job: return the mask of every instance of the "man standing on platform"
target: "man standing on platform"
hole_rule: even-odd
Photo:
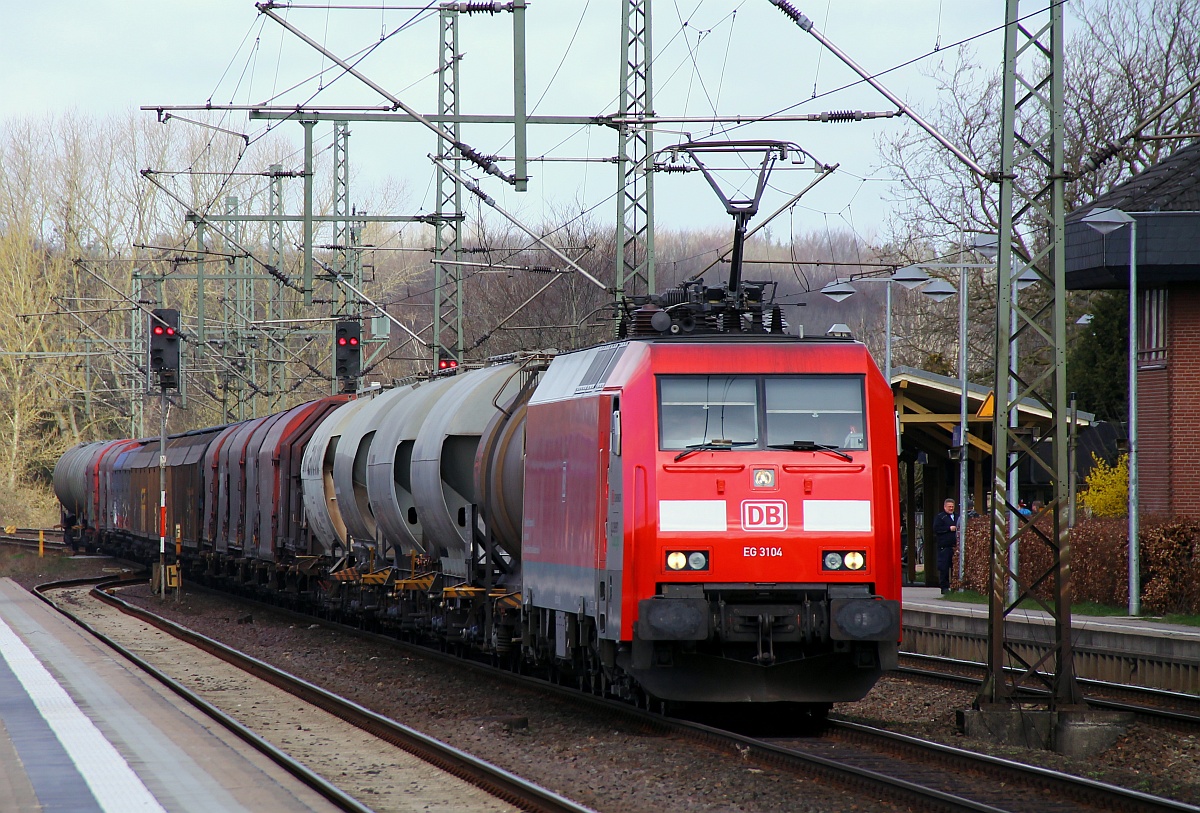
[[[950,592],[950,573],[957,541],[959,519],[955,514],[955,500],[948,497],[944,502],[942,511],[935,517],[933,528],[937,546],[937,564],[942,595]]]

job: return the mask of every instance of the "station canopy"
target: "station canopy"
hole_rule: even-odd
[[[894,369],[891,382],[902,432],[902,444],[905,449],[924,452],[943,458],[949,457],[951,448],[958,446],[956,434],[960,423],[960,380],[914,368],[901,366]],[[991,388],[967,382],[967,405],[969,454],[974,459],[990,457],[995,400]],[[1041,435],[1050,426],[1051,413],[1033,399],[1023,399],[1017,408],[1017,426],[1031,430],[1031,434]],[[1082,428],[1092,424],[1094,417],[1091,413],[1078,412],[1078,426]]]

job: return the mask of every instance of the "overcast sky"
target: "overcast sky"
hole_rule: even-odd
[[[8,0],[0,32],[1,118],[34,117],[73,110],[92,115],[120,114],[146,104],[261,103],[277,95],[276,104],[378,104],[382,99],[354,78],[327,71],[321,89],[312,78],[331,63],[245,0],[209,0],[203,3],[110,1],[22,2]],[[889,102],[863,83],[838,91],[858,78],[765,0],[654,0],[655,110],[659,115],[758,115],[783,110],[804,113],[846,109],[889,110]],[[921,72],[957,57],[954,43],[980,34],[1002,23],[1003,0],[794,0],[829,38],[871,72],[882,71],[932,53],[882,78],[889,88],[927,111],[938,103],[937,92]],[[615,112],[619,73],[620,0],[534,0],[528,12],[529,111],[545,114],[591,115]],[[844,227],[869,238],[880,234],[889,210],[889,187],[877,174],[876,138],[906,124],[902,118],[852,124],[772,123],[735,128],[728,138],[775,138],[798,142],[826,164],[840,163],[839,172],[807,195],[792,217],[776,220],[775,235]],[[422,112],[434,112],[439,32],[436,14],[393,7],[386,10],[285,9],[278,13],[344,58],[377,46],[359,65],[372,79]],[[434,148],[434,136],[417,124],[352,124],[351,155],[358,189],[389,178],[405,184],[407,213],[433,208],[429,154]],[[482,184],[505,207],[534,222],[557,212],[594,208],[604,220],[615,218],[615,172],[612,164],[536,163],[529,193],[517,194],[492,177]],[[511,113],[511,15],[463,17],[461,103],[465,113]],[[656,177],[659,226],[728,225],[730,221],[715,196],[697,174]],[[607,127],[532,127],[529,146],[532,155],[603,158],[616,154],[616,136]],[[512,155],[511,127],[466,126],[463,139],[483,153]],[[768,213],[813,178],[809,172],[778,172],[762,209]],[[977,62],[999,65],[1002,39],[994,33],[971,43]],[[239,117],[224,125],[253,135],[263,126]],[[696,138],[710,136],[710,125],[678,126]],[[289,122],[281,131],[299,145],[301,126]],[[654,146],[664,147],[684,136],[661,131]],[[328,141],[329,125],[320,125],[316,137]]]

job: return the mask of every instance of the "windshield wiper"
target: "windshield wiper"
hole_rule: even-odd
[[[783,449],[795,451],[823,451],[834,455],[849,462],[853,462],[853,458],[848,454],[842,451],[836,447],[817,443],[809,440],[795,440],[790,443],[784,444],[770,444],[767,448],[778,449]]]
[[[708,451],[721,450],[725,451],[730,450],[734,447],[745,446],[751,446],[759,444],[757,440],[739,442],[723,439],[716,439],[714,440],[687,446],[686,449],[675,456],[674,461],[677,462],[696,452],[708,450]]]

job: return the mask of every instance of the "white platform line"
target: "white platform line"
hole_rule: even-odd
[[[102,809],[109,813],[167,813],[115,748],[76,704],[26,645],[4,621],[0,618],[0,653],[85,780]]]

